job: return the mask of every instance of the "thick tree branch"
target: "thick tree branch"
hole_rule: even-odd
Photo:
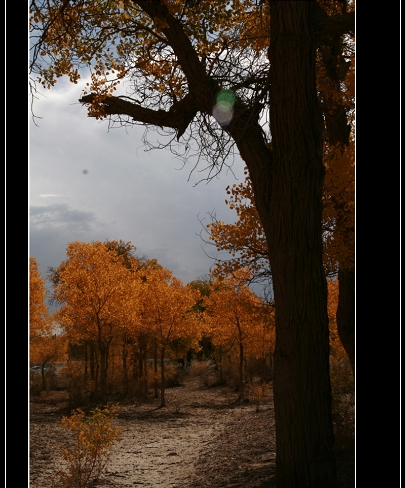
[[[174,128],[177,132],[177,140],[181,137],[194,117],[198,113],[191,95],[186,95],[182,100],[172,105],[169,111],[148,109],[119,97],[107,96],[101,101],[104,113],[108,115],[125,115],[138,122],[163,127]],[[95,100],[96,94],[89,94],[78,100],[83,104],[92,104]]]
[[[318,18],[315,29],[318,35],[322,37],[328,37],[336,34],[340,35],[349,34],[349,33],[354,35],[355,31],[355,12],[350,12],[338,15],[328,16],[319,6],[318,11]]]

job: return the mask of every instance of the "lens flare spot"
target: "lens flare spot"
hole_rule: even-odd
[[[216,104],[213,110],[213,115],[221,126],[222,127],[227,126],[231,121],[234,113],[233,108],[235,101],[235,97],[234,93],[230,90],[221,90],[218,94],[216,100]]]

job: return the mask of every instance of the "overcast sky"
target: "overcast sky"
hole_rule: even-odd
[[[81,86],[62,81],[57,83],[53,90],[45,92],[47,98],[41,97],[34,105],[34,114],[43,118],[37,121],[38,128],[30,121],[29,151],[29,254],[37,259],[40,271],[45,279],[48,267],[57,267],[66,257],[67,243],[77,240],[87,242],[104,239],[130,241],[137,249],[137,255],[155,258],[185,284],[208,273],[213,262],[203,251],[215,256],[215,248],[205,245],[198,235],[202,229],[199,218],[210,223],[208,212],[215,212],[218,218],[226,222],[234,222],[237,214],[225,205],[226,185],[244,180],[243,163],[238,157],[232,167],[238,181],[230,171],[222,172],[217,179],[195,185],[205,174],[191,173],[192,163],[185,167],[167,150],[145,151],[142,140],[144,128],[139,126],[109,130],[107,121],[100,121],[87,117],[87,110],[77,101],[81,95]]]

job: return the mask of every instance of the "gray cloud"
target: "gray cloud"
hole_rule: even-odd
[[[109,239],[120,239],[131,242],[137,249],[137,254],[156,259],[186,283],[207,273],[213,261],[204,254],[202,241],[198,235],[202,228],[198,219],[215,210],[218,218],[225,222],[234,222],[237,214],[225,205],[226,186],[238,181],[231,172],[223,172],[208,184],[196,182],[208,175],[196,172],[189,177],[195,162],[189,161],[181,171],[181,163],[167,150],[145,152],[142,141],[145,128],[137,126],[108,131],[108,122],[98,122],[86,116],[86,109],[77,102],[81,92],[77,86],[58,83],[34,109],[41,118],[38,128],[32,124],[30,128],[30,201],[31,207],[29,227],[30,233],[30,254],[40,262],[40,271],[44,274],[49,266],[58,266],[66,257],[67,243],[77,240],[88,242]],[[243,161],[236,159],[234,169],[239,181],[243,180]],[[44,205],[58,196],[63,202]],[[211,256],[213,251],[210,246],[207,251]],[[211,221],[207,215],[205,223]],[[150,136],[156,138],[152,130]]]

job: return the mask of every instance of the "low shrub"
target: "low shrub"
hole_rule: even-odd
[[[102,409],[97,408],[91,412],[91,416],[87,417],[81,409],[76,409],[70,417],[62,417],[62,426],[73,433],[73,442],[71,447],[63,450],[61,456],[66,465],[66,469],[59,470],[56,477],[51,480],[52,488],[87,488],[97,480],[99,480],[105,467],[113,443],[119,439],[121,428],[113,427],[112,423],[117,414],[118,404]]]
[[[247,390],[247,396],[256,406],[256,412],[260,412],[260,406],[266,403],[269,395],[270,389],[271,388],[269,383],[254,382],[248,385]]]
[[[201,377],[203,381],[205,386],[214,386],[218,384],[218,376],[215,363],[211,360],[205,360],[201,361],[197,360],[193,360],[190,365],[188,372],[190,376],[197,377]]]

